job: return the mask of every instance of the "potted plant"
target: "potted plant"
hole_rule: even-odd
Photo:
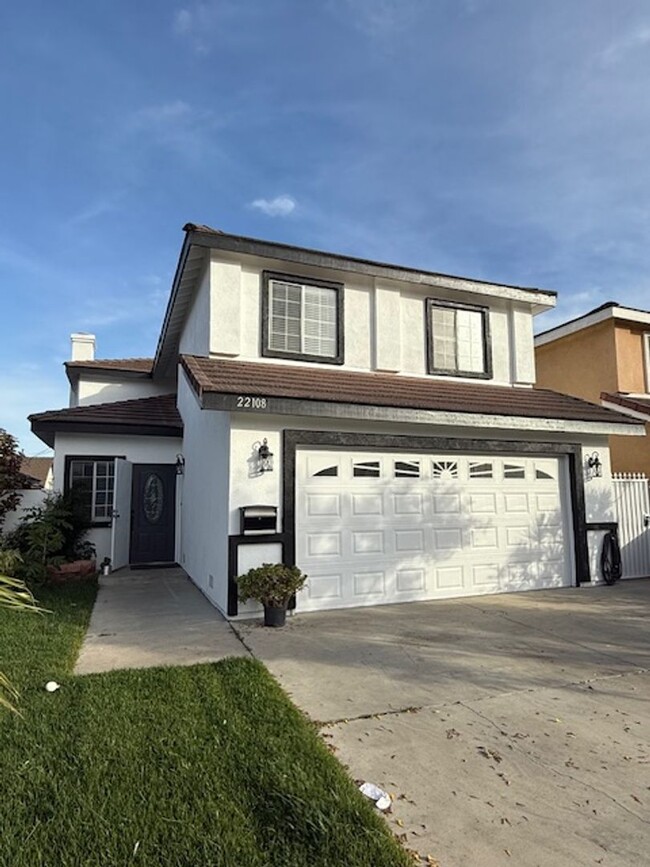
[[[304,586],[307,578],[298,567],[281,564],[264,563],[259,567],[254,568],[236,578],[239,589],[239,600],[245,602],[250,599],[258,600],[264,607],[264,626],[280,627],[285,624],[287,606],[293,595]]]

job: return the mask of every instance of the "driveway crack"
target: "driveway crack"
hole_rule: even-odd
[[[496,722],[487,715],[479,711],[470,705],[461,701],[457,703],[497,730],[501,736],[506,737],[511,747],[537,766],[557,776],[570,780],[578,785],[604,797],[628,814],[646,825],[650,825],[650,821],[644,818],[621,802],[607,791],[591,784],[557,768],[533,756],[522,747],[515,738],[510,735]]]

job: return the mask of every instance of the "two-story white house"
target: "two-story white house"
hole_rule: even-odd
[[[534,386],[533,316],[555,305],[555,293],[450,276],[228,234],[188,223],[154,359],[96,360],[92,335],[73,335],[73,358],[66,366],[71,386],[70,408],[31,416],[33,431],[55,450],[54,476],[57,489],[77,489],[86,504],[99,557],[111,556],[114,568],[178,562],[213,604],[230,617],[252,612],[237,603],[235,575],[263,562],[297,563],[310,577],[296,604],[301,611],[575,585],[597,579],[598,541],[613,519],[607,436],[612,434],[643,435],[643,425],[611,410]]]

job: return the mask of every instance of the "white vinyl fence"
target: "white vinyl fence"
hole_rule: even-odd
[[[639,474],[622,473],[613,475],[613,483],[615,506],[619,528],[619,541],[621,549],[622,571],[622,578],[631,578],[650,577],[650,492],[649,481],[645,475]]]

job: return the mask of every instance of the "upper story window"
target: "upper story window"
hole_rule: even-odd
[[[492,377],[491,352],[488,313],[488,308],[481,306],[461,304],[433,299],[426,299],[426,318],[428,353],[428,373],[488,379]]]
[[[645,384],[646,392],[650,394],[650,332],[643,333],[644,360],[645,364]]]
[[[263,273],[262,331],[262,356],[339,364],[343,364],[343,284],[311,279],[298,278],[294,276],[270,272]]]

